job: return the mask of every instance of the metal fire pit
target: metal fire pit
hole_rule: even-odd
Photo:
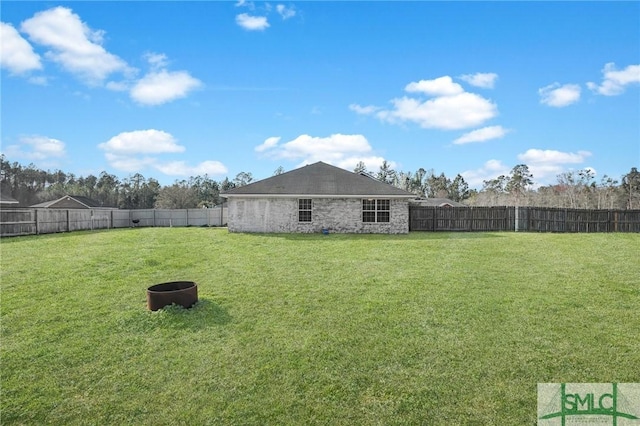
[[[192,307],[198,300],[196,283],[191,281],[176,281],[158,284],[148,287],[147,292],[147,305],[149,310],[154,311],[158,310],[168,305],[175,304],[188,308]]]

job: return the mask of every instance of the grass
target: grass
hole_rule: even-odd
[[[638,382],[640,313],[639,234],[423,233],[404,235],[262,235],[230,234],[223,228],[141,228],[2,239],[1,246],[1,424],[132,424],[139,425],[272,424],[383,424],[535,424],[538,382]],[[197,281],[200,301],[192,310],[173,307],[150,313],[146,308],[146,287],[173,279]]]

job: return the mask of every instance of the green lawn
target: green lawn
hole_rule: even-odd
[[[142,228],[1,239],[1,424],[104,425],[108,424],[157,425],[253,424],[257,425],[358,424],[479,424],[521,425],[536,423],[537,382],[638,382],[640,377],[640,234],[429,233],[401,235],[262,235],[230,234],[223,228]],[[200,301],[192,310],[173,307],[152,313],[146,309],[146,287],[173,279],[197,281]]]

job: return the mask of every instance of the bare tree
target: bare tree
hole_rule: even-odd
[[[233,180],[235,187],[239,187],[244,186],[252,182],[253,181],[253,177],[251,173],[245,172],[239,172]]]

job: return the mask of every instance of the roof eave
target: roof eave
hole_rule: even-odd
[[[281,194],[224,194],[224,193],[219,195],[224,198],[302,198],[366,198],[364,199],[377,198],[411,199],[417,196],[410,194],[405,195],[401,194],[349,194],[347,195],[339,194]]]

